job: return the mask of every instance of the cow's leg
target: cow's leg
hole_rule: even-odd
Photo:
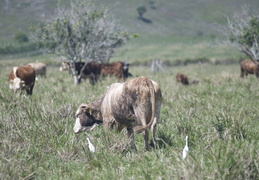
[[[148,130],[145,130],[143,133],[144,141],[145,145],[144,143],[144,149],[147,151],[149,147],[148,141],[148,137],[149,135]]]
[[[131,148],[136,151],[137,149],[134,143],[134,132],[132,128],[127,128],[127,131],[130,142]]]
[[[155,123],[151,126],[151,130],[152,136],[151,143],[150,143],[152,146],[156,148],[156,140],[155,136],[156,132],[156,123]]]
[[[26,90],[27,94],[32,95],[34,84],[32,85],[27,89]]]
[[[244,71],[241,67],[241,72],[240,77],[243,78],[244,78]]]

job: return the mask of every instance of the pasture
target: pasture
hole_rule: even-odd
[[[151,73],[149,66],[130,66],[130,72],[135,76],[145,75],[157,82],[161,87],[163,98],[159,123],[157,129],[158,148],[145,152],[142,134],[136,135],[135,140],[138,151],[134,152],[127,148],[128,139],[124,132],[118,133],[112,131],[108,133],[110,141],[106,141],[105,135],[102,126],[97,127],[93,131],[76,135],[72,132],[75,121],[75,111],[81,103],[87,103],[93,101],[103,93],[107,86],[116,81],[115,78],[107,78],[93,86],[85,82],[78,86],[73,86],[73,78],[66,72],[59,72],[58,65],[62,62],[54,61],[47,61],[47,79],[39,77],[32,96],[16,96],[8,87],[7,78],[12,68],[18,61],[9,60],[0,62],[0,109],[0,179],[193,179],[259,179],[259,116],[258,112],[259,102],[259,80],[251,75],[244,79],[240,79],[240,71],[238,63],[229,65],[195,64],[184,66],[174,66],[168,67],[166,72],[160,73]],[[184,86],[176,81],[177,71],[185,74],[192,80],[200,80],[200,85]],[[182,152],[188,134],[189,153],[186,159],[182,160]],[[86,137],[87,133],[96,149],[95,154],[89,151]]]

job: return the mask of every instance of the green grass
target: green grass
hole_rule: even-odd
[[[245,56],[236,50],[228,46],[216,43],[216,39],[205,37],[195,37],[197,38],[190,37],[186,37],[168,36],[164,37],[160,36],[154,36],[144,37],[140,36],[139,38],[133,39],[129,41],[126,45],[118,50],[113,58],[114,61],[122,61],[120,60],[131,62],[129,63],[144,64],[151,63],[153,59],[158,59],[172,63],[176,61],[194,60],[206,58],[211,62],[214,63],[218,61],[223,62],[228,62],[232,61],[237,62]]]
[[[118,133],[110,131],[106,136],[101,125],[89,133],[92,142],[96,147],[97,153],[90,153],[86,139],[86,132],[75,136],[72,130],[75,122],[74,114],[80,104],[90,102],[98,98],[111,83],[115,82],[115,78],[108,78],[100,82],[96,86],[92,86],[87,82],[75,87],[71,76],[67,73],[59,72],[58,67],[59,62],[49,55],[40,59],[48,64],[47,79],[40,78],[36,83],[33,96],[19,97],[8,89],[7,76],[14,65],[26,63],[31,59],[1,61],[0,98],[0,179],[198,179],[259,179],[259,158],[258,154],[259,124],[257,111],[259,104],[259,81],[253,75],[241,80],[238,64],[226,65],[218,65],[206,64],[168,67],[165,73],[150,73],[150,67],[144,66],[133,66],[129,68],[134,76],[144,75],[158,82],[162,90],[163,98],[160,120],[157,133],[159,147],[145,153],[142,134],[137,135],[135,141],[138,151],[133,153],[126,147],[128,140],[124,132]],[[187,75],[192,80],[200,80],[200,84],[186,87],[176,82],[175,76],[178,71]],[[189,154],[184,162],[181,158],[181,153],[184,146],[186,134],[189,136]],[[110,141],[105,140],[107,135]]]

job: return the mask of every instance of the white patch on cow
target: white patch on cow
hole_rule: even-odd
[[[9,88],[14,90],[15,91],[20,89],[21,87],[22,82],[20,78],[16,77],[14,79],[10,81]]]
[[[77,116],[76,121],[76,122],[73,129],[74,133],[78,133],[81,129],[82,127],[80,121],[80,120]]]
[[[13,67],[13,72],[15,79],[17,77],[16,72],[18,68],[19,67]]]

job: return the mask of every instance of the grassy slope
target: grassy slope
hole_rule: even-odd
[[[138,33],[142,35],[151,35],[149,34],[158,35],[190,35],[194,36],[198,32],[202,31],[205,35],[209,35],[215,33],[210,25],[215,22],[222,23],[224,22],[224,16],[232,15],[235,12],[240,11],[240,6],[246,4],[256,9],[259,8],[259,2],[255,0],[249,0],[245,1],[241,0],[213,0],[209,1],[205,0],[198,0],[194,1],[190,0],[185,1],[175,0],[174,1],[168,0],[155,1],[151,7],[150,2],[152,1],[142,0],[137,1],[117,0],[95,0],[95,3],[98,7],[101,3],[109,8],[114,18],[131,32]],[[0,9],[2,29],[0,30],[1,38],[7,37],[11,37],[11,35],[18,31],[27,31],[31,23],[36,23],[42,20],[43,17],[47,18],[53,15],[57,7],[58,1],[61,7],[65,6],[69,7],[69,0],[60,1],[56,0],[40,0],[36,2],[32,0],[28,0],[18,3],[12,0],[6,10],[5,8],[5,1],[0,2],[1,9]],[[147,8],[147,12],[144,15],[145,18],[151,20],[153,23],[145,23],[137,18],[138,14],[137,14],[136,8],[143,5]]]
[[[131,62],[142,60],[150,60],[154,58],[167,59],[167,60],[200,58],[205,56],[210,59],[228,59],[232,58],[239,59],[241,55],[231,48],[219,47],[210,47],[210,44],[214,42],[214,37],[218,36],[212,23],[224,23],[224,16],[232,15],[235,12],[240,11],[240,6],[246,4],[256,9],[259,8],[259,1],[255,0],[250,0],[246,1],[240,0],[216,0],[182,1],[178,0],[172,1],[167,0],[157,1],[151,6],[150,1],[142,0],[138,1],[114,0],[97,0],[94,2],[98,5],[103,4],[109,8],[114,19],[132,33],[136,33],[141,36],[137,39],[133,40],[126,46],[120,50],[114,60],[122,59]],[[3,7],[0,11],[0,20],[2,27],[0,30],[0,42],[10,42],[14,36],[18,31],[27,32],[31,23],[35,24],[42,20],[43,16],[47,18],[53,14],[57,6],[58,0],[53,1],[45,0],[35,2],[30,0],[22,1],[19,7],[13,0],[6,11],[4,8],[6,1],[0,1],[0,6]],[[146,23],[138,19],[136,8],[143,5],[148,9],[144,17],[152,21],[152,23]],[[60,2],[62,6],[68,6],[70,1],[66,0]]]
[[[137,135],[135,141],[139,152],[130,152],[125,146],[128,142],[125,133],[109,133],[110,142],[106,141],[102,127],[98,127],[93,131],[89,133],[91,139],[97,150],[94,154],[89,152],[85,133],[75,136],[72,130],[75,120],[74,113],[80,104],[92,101],[100,96],[109,84],[113,83],[115,79],[109,78],[100,82],[95,86],[90,86],[87,82],[76,87],[72,86],[73,80],[69,74],[59,72],[57,66],[48,66],[47,79],[41,79],[36,82],[34,93],[31,97],[24,97],[18,98],[9,89],[5,78],[1,78],[0,83],[1,87],[0,92],[0,130],[0,179],[28,179],[32,178],[41,179],[186,179],[259,179],[258,165],[259,160],[258,151],[259,146],[258,119],[257,111],[259,94],[258,81],[253,75],[243,79],[239,78],[239,69],[238,65],[218,66],[206,64],[196,65],[183,66],[168,68],[166,73],[151,73],[149,67],[131,67],[130,71],[136,76],[144,75],[158,82],[161,87],[163,95],[163,101],[161,111],[161,118],[158,128],[157,137],[164,141],[159,141],[159,149],[143,152],[143,139],[142,135]],[[201,84],[185,87],[175,81],[176,72],[182,72],[186,74],[192,79],[200,80]],[[7,61],[6,65],[1,64],[1,77],[7,77],[9,71],[17,62]],[[181,152],[184,146],[186,134],[189,136],[189,154],[184,162],[181,158]],[[18,60],[25,63],[29,60]]]

